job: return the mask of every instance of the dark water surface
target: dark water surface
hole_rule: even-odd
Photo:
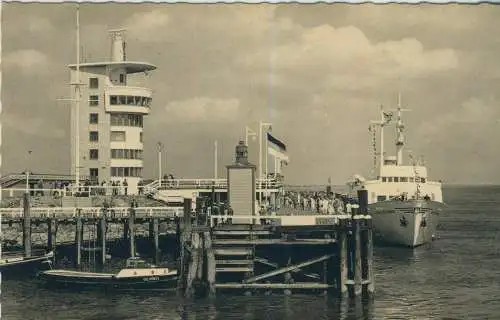
[[[29,282],[15,281],[3,281],[2,286],[2,319],[12,320],[21,319],[183,319],[298,319],[439,319],[500,319],[500,187],[447,187],[444,191],[445,200],[449,205],[448,211],[441,219],[439,230],[439,239],[431,245],[413,250],[394,248],[375,248],[376,295],[372,302],[340,303],[331,298],[299,295],[289,296],[276,295],[269,297],[219,296],[215,299],[190,302],[177,298],[174,293],[148,295],[107,295],[103,293],[74,293],[46,291]]]

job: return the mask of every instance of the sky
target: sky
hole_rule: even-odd
[[[500,90],[500,33],[500,5],[435,5],[265,4],[86,4],[80,6],[82,60],[89,61],[108,59],[110,47],[107,29],[127,28],[127,59],[152,63],[159,67],[139,81],[154,90],[151,114],[144,121],[144,173],[146,178],[156,176],[158,168],[156,142],[163,142],[167,151],[162,170],[183,178],[211,178],[214,174],[214,140],[219,142],[218,172],[225,176],[225,165],[232,163],[237,142],[244,137],[246,125],[258,131],[258,120],[272,123],[272,133],[287,144],[290,161],[284,172],[288,184],[325,184],[329,176],[334,184],[343,184],[355,174],[370,175],[373,162],[369,121],[379,119],[379,107],[394,108],[400,92],[403,106],[412,110],[404,114],[406,126],[406,162],[410,153],[425,160],[431,179],[453,184],[495,184],[499,183]],[[75,4],[2,3],[2,173],[20,172],[29,167],[35,172],[70,173],[70,103],[56,100],[70,95],[68,64],[75,62]],[[393,129],[387,129],[385,144],[389,154],[394,154]],[[252,162],[257,163],[258,143],[251,140],[249,148]]]

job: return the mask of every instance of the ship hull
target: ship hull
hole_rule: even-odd
[[[379,243],[403,246],[412,248],[420,246],[430,242],[434,240],[436,236],[437,226],[439,222],[439,216],[442,211],[443,204],[438,202],[426,200],[415,200],[401,201],[391,200],[387,201],[379,202],[368,205],[368,212],[372,217],[375,234],[375,238]]]

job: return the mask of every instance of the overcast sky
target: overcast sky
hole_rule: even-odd
[[[394,108],[400,91],[405,106],[413,110],[405,114],[407,126],[407,150],[424,157],[432,178],[451,183],[500,183],[499,105],[500,79],[500,7],[493,5],[296,5],[82,4],[81,8],[82,44],[86,61],[108,59],[110,46],[107,29],[127,27],[127,59],[152,62],[159,67],[143,80],[154,92],[151,114],[145,121],[145,175],[152,178],[157,171],[155,144],[161,140],[167,148],[167,171],[179,177],[213,177],[213,140],[219,140],[219,173],[232,161],[236,142],[244,136],[245,123],[257,130],[258,119],[273,123],[272,132],[287,144],[291,163],[285,170],[287,182],[295,184],[321,184],[331,176],[334,183],[342,184],[355,173],[367,175],[371,172],[372,154],[368,122],[378,118],[379,104]],[[2,97],[3,112],[2,173],[19,172],[28,166],[39,172],[69,172],[69,104],[55,101],[70,94],[68,64],[75,61],[75,4],[34,4],[4,3],[2,11]],[[385,144],[393,146],[393,136],[388,136]],[[250,150],[255,158],[257,151],[254,142]],[[31,160],[26,158],[27,150],[32,150]]]

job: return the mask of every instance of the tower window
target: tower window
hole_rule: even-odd
[[[89,116],[89,123],[92,124],[98,124],[98,114],[96,113],[91,113]]]
[[[99,136],[98,131],[90,131],[89,134],[89,141],[94,142],[98,142],[99,140]]]
[[[111,131],[110,138],[111,141],[117,142],[121,142],[126,141],[126,138],[125,131]]]
[[[99,104],[99,96],[97,95],[90,95],[89,98],[89,106],[98,106]]]
[[[120,74],[119,78],[120,76],[120,83],[125,83],[125,75],[124,74]]]
[[[89,159],[92,160],[98,160],[98,156],[99,150],[97,149],[90,149],[89,152]]]
[[[89,78],[89,88],[92,89],[98,89],[99,85],[99,83],[98,78]]]

